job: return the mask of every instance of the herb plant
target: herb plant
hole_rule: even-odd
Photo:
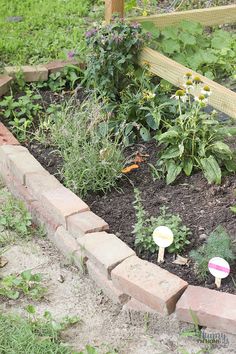
[[[62,175],[64,179],[64,184],[76,192],[79,192],[81,196],[85,196],[89,191],[100,192],[104,192],[115,186],[119,177],[121,177],[121,171],[124,164],[124,159],[121,146],[119,142],[119,136],[115,137],[111,137],[108,127],[108,116],[103,112],[100,103],[94,98],[90,98],[79,105],[74,98],[57,112],[55,112],[49,135],[53,144],[58,147],[63,159]]]
[[[228,261],[230,265],[236,258],[236,254],[233,249],[233,245],[230,237],[227,232],[222,226],[218,226],[209,236],[206,242],[196,250],[192,250],[190,253],[190,257],[191,257],[195,264],[195,268],[197,276],[200,280],[205,280],[209,274],[208,267],[208,263],[211,258],[216,257],[220,257]]]
[[[154,241],[152,235],[155,228],[159,226],[165,226],[169,227],[172,231],[174,235],[174,241],[167,249],[169,253],[181,253],[188,244],[190,243],[188,239],[191,233],[189,229],[182,222],[181,218],[177,215],[171,214],[166,207],[160,207],[160,215],[156,217],[150,217],[143,207],[141,198],[141,194],[138,189],[134,189],[135,200],[133,204],[136,214],[136,222],[134,226],[133,233],[135,236],[135,245],[138,251],[141,253],[144,251],[148,251],[152,254],[157,252],[158,247]]]
[[[162,174],[165,175],[167,184],[174,182],[177,177],[182,171],[188,176],[195,170],[202,170],[209,183],[221,184],[222,170],[232,172],[236,171],[235,155],[228,145],[223,141],[225,137],[229,137],[235,133],[235,129],[225,124],[221,124],[217,119],[214,112],[210,115],[204,112],[203,109],[207,104],[211,91],[207,85],[202,85],[199,77],[193,77],[191,73],[187,73],[187,78],[185,84],[185,90],[178,90],[173,97],[179,103],[179,116],[174,120],[167,122],[165,132],[156,134],[156,141],[163,147],[160,152],[156,168],[153,168],[156,178]],[[190,93],[196,95],[193,100]]]
[[[86,34],[86,39],[88,47],[88,54],[86,59],[87,63],[87,69],[85,73],[85,79],[88,86],[98,91],[100,95],[107,97],[110,99],[117,99],[120,93],[129,83],[130,74],[135,70],[137,57],[144,44],[144,36],[141,27],[138,23],[130,24],[114,17],[114,19],[111,24],[98,26],[89,30]]]

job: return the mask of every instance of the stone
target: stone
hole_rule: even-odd
[[[124,260],[129,257],[135,255],[135,252],[122,241],[113,234],[109,234],[105,232],[97,232],[95,233],[91,233],[77,239],[78,242],[81,246],[81,248],[90,261],[96,266],[98,270],[102,273],[110,280],[110,276],[111,270]]]
[[[0,75],[0,97],[4,95],[9,91],[11,83],[13,79],[8,75]]]
[[[92,212],[90,211],[86,211],[86,212],[75,214],[69,217],[68,216],[67,223],[68,231],[75,237],[77,238],[85,235],[85,234],[102,231],[108,230],[109,228],[108,224],[101,218]]]
[[[231,294],[205,288],[197,286],[189,286],[180,299],[177,304],[176,309],[177,317],[179,320],[194,323],[191,311],[197,319],[199,325],[214,328],[221,331],[225,331],[236,335],[236,295]]]
[[[130,298],[129,296],[120,291],[116,288],[114,286],[111,280],[107,279],[107,277],[97,269],[97,268],[91,261],[87,261],[86,264],[89,276],[103,292],[107,297],[111,299],[114,303],[119,304],[125,304]]]
[[[48,81],[48,71],[46,67],[41,65],[37,65],[33,66],[25,65],[27,66],[16,67],[18,66],[5,67],[3,72],[14,79],[16,79],[17,75],[19,75],[22,73],[24,80],[27,82]]]
[[[67,228],[67,218],[72,215],[78,213],[84,212],[89,210],[88,205],[84,202],[72,192],[68,189],[62,186],[61,187],[42,193],[41,200],[42,204],[49,214],[54,221],[54,222]]]
[[[114,285],[120,290],[149,307],[164,315],[170,314],[174,312],[176,303],[186,288],[188,284],[180,278],[152,263],[142,260],[135,256],[133,256],[125,260],[111,271],[111,277]]]

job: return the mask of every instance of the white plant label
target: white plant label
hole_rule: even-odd
[[[164,262],[164,256],[165,248],[169,246],[173,243],[174,237],[173,233],[172,233],[171,229],[165,226],[160,226],[156,228],[153,233],[153,239],[155,243],[159,246],[158,259],[158,263],[163,262]]]
[[[208,268],[210,272],[215,278],[215,283],[218,289],[221,285],[221,279],[225,278],[229,275],[230,271],[230,267],[227,261],[220,257],[215,257],[211,259],[208,264]]]

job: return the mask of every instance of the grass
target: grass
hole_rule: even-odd
[[[62,58],[66,58],[69,51],[75,50],[81,55],[84,48],[84,33],[86,29],[88,20],[85,16],[90,16],[90,20],[98,16],[99,12],[92,12],[93,6],[93,0],[30,0],[17,0],[11,1],[5,0],[1,0],[0,25],[1,29],[0,34],[0,68],[6,65],[12,65],[41,63],[46,62],[52,59]],[[14,17],[21,16],[23,21],[17,22],[9,22],[9,17]]]
[[[60,332],[56,329],[51,321],[44,319],[34,321],[30,319],[26,319],[14,314],[4,314],[0,313],[0,353],[3,354],[48,354],[71,354],[72,350],[63,344],[60,337]]]

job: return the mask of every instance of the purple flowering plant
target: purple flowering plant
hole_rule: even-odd
[[[119,98],[120,92],[128,85],[130,73],[133,72],[137,64],[137,57],[149,36],[143,33],[142,28],[139,23],[127,23],[122,19],[114,17],[111,23],[106,25],[99,25],[88,30],[85,35],[88,48],[87,63],[87,69],[85,75],[85,79],[87,83],[88,87],[92,88],[98,91],[100,95],[105,96],[113,100]]]

